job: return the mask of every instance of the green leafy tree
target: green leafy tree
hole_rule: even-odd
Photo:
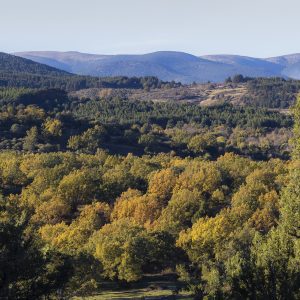
[[[0,197],[0,298],[7,299],[37,299],[43,296],[54,295],[57,289],[63,288],[68,279],[71,274],[71,270],[67,259],[53,251],[45,251],[42,245],[28,229],[28,212],[22,210],[18,207],[16,198],[6,198]]]

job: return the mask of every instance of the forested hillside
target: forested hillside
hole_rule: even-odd
[[[41,88],[57,88],[69,91],[74,91],[89,88],[129,88],[133,89],[150,88],[180,86],[180,84],[164,82],[152,76],[136,78],[138,77],[129,78],[123,76],[117,77],[105,77],[99,78],[88,76],[79,76],[42,64],[26,59],[0,52],[0,87]]]
[[[296,80],[285,80],[281,78],[268,79],[264,78],[254,79],[247,82],[248,93],[243,99],[244,103],[252,105],[273,108],[288,108],[295,103],[296,96],[300,90],[300,81]]]
[[[97,295],[120,289],[136,289],[150,276],[161,278],[171,275],[174,295],[184,290],[196,299],[299,299],[300,262],[299,233],[299,173],[300,99],[292,113],[284,114],[272,108],[292,107],[298,88],[298,82],[278,79],[247,79],[239,77],[232,78],[225,84],[227,89],[247,86],[256,97],[240,98],[238,103],[229,98],[212,105],[202,106],[192,101],[150,101],[131,98],[137,87],[142,94],[150,95],[154,91],[178,91],[187,87],[171,83],[164,83],[153,77],[106,79],[112,85],[117,84],[118,88],[98,88],[90,99],[86,90],[75,93],[42,85],[36,90],[31,82],[20,87],[1,87],[0,93],[0,298],[17,299],[34,299]],[[135,85],[132,94],[119,86],[123,84]],[[148,289],[160,291],[162,285],[152,284]],[[212,90],[225,87],[210,86],[205,88]]]
[[[1,52],[0,53],[0,69],[1,73],[11,73],[16,74],[21,73],[45,75],[54,76],[64,76],[68,74],[70,74],[66,72],[47,65],[34,62],[34,61]]]

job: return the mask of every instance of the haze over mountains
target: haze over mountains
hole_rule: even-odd
[[[181,52],[164,51],[151,53],[142,55],[103,55],[80,53],[78,52],[35,51],[31,52],[20,52],[13,54],[15,55],[54,67],[68,72],[82,75],[103,76],[155,76],[163,80],[170,81],[179,81],[183,83],[200,82],[205,82],[209,81],[216,82],[224,81],[225,78],[238,74],[255,77],[287,77],[295,79],[300,79],[300,54],[295,54],[263,59],[258,58],[234,55],[209,55],[199,57]]]

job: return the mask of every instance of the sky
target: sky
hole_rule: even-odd
[[[140,54],[163,50],[182,51],[196,55],[217,54],[236,54],[260,57],[267,57],[300,52],[300,40],[299,36],[300,20],[299,14],[300,8],[300,0],[83,0],[0,0],[0,51],[7,52],[52,50],[59,51],[76,51],[101,54]]]

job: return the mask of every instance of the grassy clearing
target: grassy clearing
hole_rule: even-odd
[[[120,300],[124,299],[144,299],[142,300],[151,299],[181,299],[192,300],[193,298],[189,292],[180,292],[176,295],[174,295],[174,291],[184,288],[181,283],[178,282],[175,274],[159,274],[155,275],[149,275],[145,276],[142,280],[129,286],[125,287],[120,286],[113,282],[102,282],[102,290],[92,295],[81,297],[74,297],[71,299],[76,300],[82,299],[91,300],[102,300],[116,299]]]
[[[172,290],[156,290],[150,291],[146,289],[141,289],[137,290],[115,291],[107,291],[100,293],[97,295],[86,297],[74,297],[73,300],[85,299],[88,300],[103,300],[116,299],[120,300],[125,299],[178,299],[192,300],[193,298],[190,294],[186,292],[182,292],[177,295],[173,295]]]

